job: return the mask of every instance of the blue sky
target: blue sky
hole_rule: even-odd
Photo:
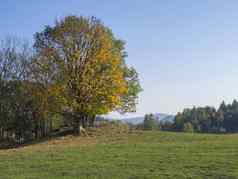
[[[140,74],[141,83],[144,91],[140,96],[137,115],[152,112],[160,112],[174,114],[186,107],[209,105],[217,107],[222,100],[229,102],[238,97],[238,12],[238,0],[232,0],[227,1],[221,0],[201,0],[197,1],[179,0],[119,0],[115,1],[105,0],[43,0],[39,1],[25,0],[9,0],[1,3],[0,10],[0,39],[8,35],[12,35],[31,40],[35,32],[41,31],[44,25],[53,24],[55,19],[68,15],[74,15],[95,16],[99,18],[108,26],[112,29],[116,36],[128,42],[126,48],[129,55],[127,60],[128,64],[134,66]]]

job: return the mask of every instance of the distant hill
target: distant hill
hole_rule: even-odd
[[[132,117],[134,118],[129,118],[121,119],[122,122],[128,123],[136,125],[142,123],[143,123],[144,119],[144,117]]]
[[[156,115],[160,122],[169,122],[173,123],[174,121],[175,116],[173,115],[166,114],[162,113],[157,113],[153,115]],[[134,124],[135,125],[143,123],[144,119],[144,116],[139,117],[127,118],[120,120],[126,123]]]
[[[173,123],[175,119],[175,116],[173,115],[166,114],[162,113],[158,113],[156,114],[155,114],[159,119],[160,122],[169,122]]]

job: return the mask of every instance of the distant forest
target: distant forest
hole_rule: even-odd
[[[233,133],[238,132],[238,103],[235,99],[231,104],[227,104],[223,101],[218,109],[209,106],[203,107],[194,107],[190,109],[184,109],[183,112],[179,112],[175,117],[173,122],[169,121],[165,121],[161,122],[155,115],[149,114],[145,115],[144,123],[136,127],[147,130],[162,130],[166,131],[187,132],[212,133]]]
[[[226,105],[224,101],[221,104],[217,110],[213,107],[199,107],[197,108],[195,107],[191,109],[184,109],[183,113],[178,113],[175,118],[175,122],[173,128],[174,130],[179,131],[184,131],[205,132],[218,132],[227,133],[238,132],[238,103],[235,99],[232,103],[233,104],[228,104]]]

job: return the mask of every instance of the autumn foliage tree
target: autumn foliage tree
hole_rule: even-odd
[[[54,90],[55,98],[60,99],[61,109],[72,114],[74,123],[75,131],[80,132],[80,125],[86,126],[88,120],[94,120],[95,116],[108,113],[116,110],[123,113],[135,111],[138,94],[141,90],[136,70],[127,66],[125,62],[126,53],[124,47],[124,42],[116,38],[110,29],[106,27],[103,23],[94,17],[88,18],[73,16],[68,16],[61,20],[57,21],[54,26],[46,26],[43,31],[35,34],[35,42],[34,46],[36,50],[36,59],[34,63],[34,70],[37,71],[38,78],[46,81],[49,86],[54,86]]]

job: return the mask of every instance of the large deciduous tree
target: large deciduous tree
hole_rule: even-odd
[[[35,42],[34,46],[37,53],[37,57],[34,66],[34,70],[37,71],[37,81],[46,83],[50,86],[54,86],[54,90],[56,97],[61,99],[63,109],[71,112],[73,117],[76,129],[79,133],[81,123],[85,124],[84,120],[93,119],[97,115],[104,114],[116,110],[122,112],[134,112],[136,106],[138,94],[141,90],[136,70],[127,66],[125,62],[126,53],[124,47],[124,42],[116,38],[113,34],[111,30],[104,25],[97,19],[93,17],[88,18],[73,16],[68,16],[61,20],[57,21],[54,26],[46,26],[43,31],[35,34]]]

